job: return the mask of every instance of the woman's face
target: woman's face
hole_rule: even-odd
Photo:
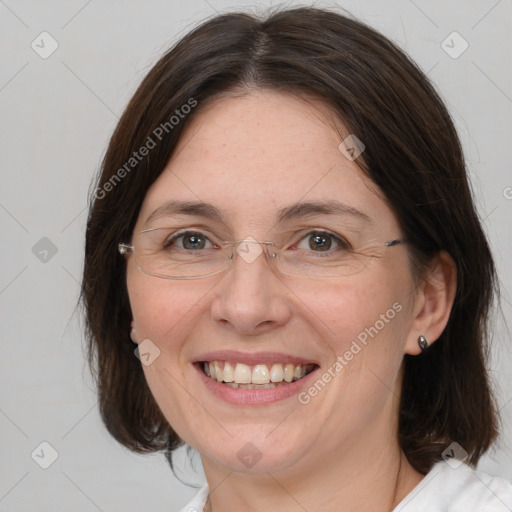
[[[146,195],[134,232],[149,228],[189,228],[195,233],[175,239],[170,249],[187,258],[202,257],[199,251],[215,251],[219,241],[259,240],[279,243],[282,250],[277,259],[289,261],[299,275],[281,274],[257,243],[240,243],[228,271],[202,279],[165,279],[140,272],[133,256],[129,258],[127,278],[136,338],[145,363],[143,369],[154,399],[178,435],[202,454],[204,463],[238,471],[252,472],[304,470],[337,458],[357,456],[391,437],[397,422],[401,364],[407,339],[412,336],[414,289],[406,246],[398,245],[383,250],[387,241],[402,237],[397,220],[377,189],[339,147],[341,140],[335,128],[318,113],[329,111],[323,104],[280,93],[260,92],[238,97],[220,97],[205,106],[187,128],[170,162]],[[367,255],[365,269],[344,276],[340,266],[330,264],[354,257],[331,234],[336,234]],[[331,268],[336,277],[300,276],[305,267],[294,258],[304,258],[308,268]],[[246,383],[239,387],[216,381],[204,373],[205,362],[222,370],[220,378]],[[311,370],[302,380],[287,382],[295,372],[297,377]],[[338,122],[343,138],[350,134]],[[271,380],[277,383],[248,385]]]

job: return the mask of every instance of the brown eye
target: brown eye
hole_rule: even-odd
[[[317,251],[326,251],[330,249],[332,245],[332,236],[328,234],[324,233],[311,233],[308,238],[308,242],[310,249]]]
[[[325,256],[333,256],[342,252],[350,250],[350,244],[341,237],[327,231],[317,230],[319,231],[312,231],[308,233],[299,241],[295,247],[297,249],[311,253],[316,253],[320,256],[320,253],[325,253]]]

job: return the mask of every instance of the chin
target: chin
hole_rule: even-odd
[[[304,455],[304,448],[310,446],[312,441],[309,437],[298,432],[294,436],[290,436],[290,431],[284,429],[278,436],[274,430],[282,419],[273,424],[272,428],[259,425],[252,427],[243,426],[240,434],[232,433],[227,424],[226,428],[232,435],[226,433],[220,438],[209,437],[208,444],[200,443],[195,446],[202,456],[216,465],[220,465],[230,471],[251,474],[264,474],[268,472],[284,471],[297,464]]]

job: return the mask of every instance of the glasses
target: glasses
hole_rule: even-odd
[[[121,243],[117,246],[121,255],[133,254],[138,269],[145,274],[166,279],[202,279],[219,274],[229,269],[237,255],[247,263],[253,263],[264,254],[271,267],[281,274],[304,278],[322,279],[327,278],[337,278],[355,274],[364,270],[373,259],[385,257],[387,250],[405,242],[397,239],[381,242],[372,240],[363,244],[356,250],[342,237],[331,232],[322,230],[310,230],[304,233],[295,233],[282,243],[256,240],[250,237],[243,240],[233,241],[215,241],[215,238],[195,229],[177,230],[173,228],[149,228],[134,234],[133,244]]]

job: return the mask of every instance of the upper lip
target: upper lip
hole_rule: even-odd
[[[314,360],[283,353],[275,352],[257,352],[251,353],[229,350],[219,350],[202,354],[194,358],[193,363],[216,361],[225,361],[250,365],[263,364],[286,363],[297,364],[314,364],[318,365],[318,363]]]

